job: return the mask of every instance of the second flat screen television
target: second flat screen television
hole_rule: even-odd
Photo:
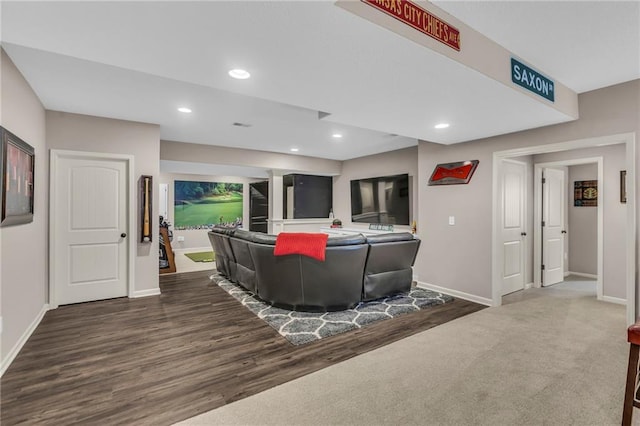
[[[409,211],[410,207],[409,194],[409,178],[407,174],[377,177],[355,180],[351,180],[351,204],[352,222],[409,225]]]

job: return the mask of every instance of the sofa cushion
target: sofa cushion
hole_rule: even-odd
[[[327,245],[329,247],[339,246],[354,245],[362,244],[366,243],[366,238],[361,234],[356,234],[352,235],[337,236],[328,238]]]
[[[275,245],[276,241],[276,236],[274,235],[255,232],[254,231],[250,237],[252,242],[259,243],[257,244]]]

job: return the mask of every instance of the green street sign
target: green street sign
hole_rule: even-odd
[[[511,57],[511,72],[512,82],[554,103],[554,81],[548,78],[526,65]]]

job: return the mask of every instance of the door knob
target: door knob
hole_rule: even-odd
[[[526,236],[527,235],[526,232],[521,232],[520,236],[521,235],[522,236]]]
[[[126,233],[121,233],[120,237],[124,238],[128,235]]]

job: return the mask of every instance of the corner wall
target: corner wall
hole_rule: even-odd
[[[48,243],[48,177],[47,170],[48,158],[45,143],[45,111],[37,96],[4,51],[2,49],[0,62],[2,118],[1,125],[35,148],[34,193],[34,217],[31,223],[0,228],[1,255],[0,260],[0,312],[3,328],[1,338],[1,366],[0,371],[4,372],[46,311],[48,279],[47,275]]]
[[[569,196],[568,203],[568,236],[569,242],[568,271],[593,275],[597,275],[597,209],[592,207],[580,207],[574,205],[573,195],[574,181],[596,180],[598,176],[597,164],[587,164],[569,167],[568,191]],[[600,192],[597,202],[604,202],[603,193],[606,197],[606,192]],[[610,176],[605,176],[605,180],[609,180]],[[610,216],[605,213],[605,217]],[[624,253],[624,244],[622,248]]]

